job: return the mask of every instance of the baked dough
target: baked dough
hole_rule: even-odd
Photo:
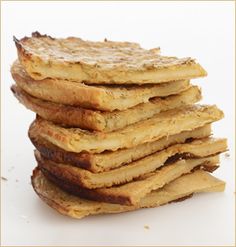
[[[139,86],[135,85],[128,85],[124,86],[118,85],[86,85],[82,83],[77,83],[67,80],[47,78],[42,80],[34,80],[26,73],[18,61],[16,61],[11,68],[11,73],[13,78],[17,84],[19,86],[26,92],[34,97],[56,103],[59,103],[67,105],[79,106],[85,108],[107,111],[120,110],[124,110],[139,104],[147,102],[150,98],[157,97],[165,97],[170,95],[177,94],[190,87],[189,80],[182,80],[159,84],[156,85],[152,84]]]
[[[89,215],[115,213],[120,213],[135,210],[141,208],[147,208],[160,206],[173,201],[178,201],[182,198],[185,198],[194,193],[205,192],[219,192],[224,191],[225,186],[225,182],[216,178],[204,171],[199,170],[189,174],[180,177],[158,190],[152,192],[147,195],[135,206],[130,206],[100,202],[91,201],[75,196],[69,194],[60,189],[52,183],[47,180],[40,170],[36,168],[33,173],[32,178],[32,185],[35,191],[42,200],[61,214],[79,219]]]
[[[125,205],[135,205],[139,203],[142,198],[152,191],[159,189],[170,182],[184,174],[190,173],[194,169],[203,169],[208,171],[212,171],[218,168],[217,164],[219,163],[219,155],[205,158],[195,159],[183,159],[170,164],[164,166],[160,169],[153,172],[140,177],[137,181],[133,181],[120,186],[116,186],[109,188],[104,188],[91,190],[80,187],[57,178],[57,177],[50,173],[46,170],[42,169],[43,174],[51,181],[55,183],[59,187],[64,190],[72,194],[88,199],[97,201],[101,201],[111,203],[115,203]]]
[[[56,39],[46,35],[42,35],[36,32],[30,37],[25,37],[20,40],[14,39],[18,52],[18,57],[28,74],[33,78],[37,80],[48,78],[59,78],[68,80],[72,80],[78,83],[83,82],[94,84],[133,84],[160,83],[175,80],[195,78],[207,75],[206,71],[192,58],[182,58],[159,56],[159,49],[156,48],[148,50],[141,48],[137,43],[123,42],[114,42],[110,41],[98,42],[85,41],[79,38],[71,37],[64,39]]]
[[[18,100],[29,109],[35,112],[40,116],[45,119],[64,126],[71,127],[78,127],[83,129],[103,131],[104,132],[108,132],[122,128],[134,123],[147,119],[161,112],[175,108],[193,104],[201,99],[201,91],[197,86],[193,86],[179,94],[170,96],[163,98],[156,98],[152,99],[147,103],[143,103],[123,111],[104,112],[94,111],[79,107],[64,105],[42,100],[29,95],[23,90],[19,86],[13,85],[11,89]]]
[[[91,189],[97,188],[108,187],[129,182],[136,178],[140,177],[140,176],[154,171],[160,167],[171,157],[177,155],[184,154],[188,154],[189,157],[204,157],[216,154],[223,152],[227,150],[227,144],[226,139],[204,138],[188,143],[181,144],[177,144],[128,164],[115,169],[100,173],[93,173],[87,170],[77,167],[72,166],[68,164],[56,163],[41,156],[37,150],[35,154],[39,166],[47,170],[53,174],[57,177],[61,179],[72,183],[79,186]]]
[[[157,140],[163,137],[179,133],[183,131],[190,131],[197,128],[218,120],[223,117],[223,112],[215,106],[201,105],[192,105],[159,113],[151,118],[128,126],[122,129],[115,131],[106,133],[100,132],[93,132],[87,131],[77,128],[63,128],[39,117],[33,123],[30,128],[37,132],[39,136],[59,147],[67,151],[76,152],[78,153],[83,151],[87,151],[91,153],[100,153],[106,150],[111,150],[113,151],[124,148],[130,148],[145,143]]]
[[[68,152],[56,146],[44,139],[40,137],[33,127],[29,129],[29,137],[33,144],[36,148],[45,158],[49,159],[58,163],[65,163],[80,167],[88,170],[94,173],[97,173],[107,171],[129,163],[161,150],[171,145],[179,143],[184,143],[186,140],[203,138],[211,135],[211,125],[207,125],[202,127],[195,129],[191,131],[185,131],[178,134],[162,138],[156,141],[152,142],[145,143],[128,149],[121,149],[114,152],[108,151],[98,154],[93,154],[85,152],[80,153]]]

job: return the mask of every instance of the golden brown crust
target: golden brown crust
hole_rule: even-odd
[[[19,59],[29,75],[33,78],[39,80],[46,78],[60,78],[73,80],[77,82],[119,84],[132,83],[136,84],[153,83],[158,83],[180,79],[188,79],[207,75],[206,71],[197,63],[192,58],[183,58],[179,59],[175,57],[166,57],[158,55],[158,49],[145,50],[135,43],[123,42],[110,42],[112,41],[97,42],[85,41],[79,38],[71,37],[64,39],[55,39],[45,35],[32,35],[32,37],[26,37],[20,40],[14,39],[18,52]]]
[[[68,105],[64,105],[47,101],[41,100],[30,95],[25,92],[17,85],[12,85],[11,89],[17,99],[24,105],[29,109],[40,115],[43,118],[52,121],[56,124],[59,124],[63,126],[79,127],[83,129],[94,130],[103,130],[106,125],[105,120],[102,113],[79,107],[75,107]]]
[[[192,155],[189,157],[204,157],[223,152],[227,150],[227,144],[226,139],[204,138],[188,143],[181,144],[177,144],[133,162],[119,168],[100,173],[93,173],[87,170],[77,167],[72,166],[68,164],[56,163],[41,156],[38,151],[34,152],[39,166],[42,167],[61,179],[86,188],[92,189],[97,188],[108,187],[129,182],[136,178],[140,177],[140,176],[154,171],[160,167],[171,157],[177,154],[184,154],[186,153]]]
[[[138,205],[130,206],[91,201],[68,194],[60,189],[45,178],[40,170],[36,168],[31,178],[33,187],[35,191],[42,200],[61,214],[79,219],[89,215],[109,213],[120,213],[135,210],[141,208],[156,207],[187,196],[199,192],[219,192],[224,190],[225,186],[224,182],[212,176],[206,172],[200,170],[190,174],[182,176],[160,189],[152,192],[142,199]]]
[[[57,146],[67,151],[76,152],[78,153],[83,151],[87,151],[91,153],[100,153],[106,150],[111,150],[113,151],[124,148],[130,148],[145,143],[161,139],[163,137],[179,133],[183,131],[189,131],[218,120],[223,117],[223,112],[215,106],[199,105],[193,105],[162,112],[151,118],[128,126],[119,130],[107,133],[99,132],[91,132],[76,128],[64,128],[38,117],[31,126],[32,129],[37,132],[39,136],[47,140]]]
[[[40,116],[45,119],[64,126],[71,127],[78,127],[83,129],[103,131],[103,132],[107,132],[119,129],[142,120],[147,119],[163,111],[169,110],[173,108],[194,104],[201,99],[201,91],[197,86],[193,86],[177,95],[174,95],[163,98],[156,98],[152,99],[147,103],[140,104],[124,111],[103,112],[90,110],[78,107],[54,103],[36,98],[28,94],[17,85],[12,85],[11,89],[17,99],[29,109],[35,112]]]
[[[62,189],[69,193],[86,199],[124,205],[135,205],[139,203],[142,198],[152,191],[159,189],[170,182],[179,177],[185,174],[190,173],[193,169],[196,170],[201,169],[206,170],[209,168],[210,171],[218,168],[218,164],[214,162],[219,162],[219,155],[207,158],[177,161],[171,164],[163,166],[162,168],[145,176],[135,181],[132,181],[126,184],[109,188],[93,189],[88,189],[78,186],[76,186],[70,182],[59,179],[59,178],[45,169],[41,169],[45,177]]]
[[[75,166],[83,168],[95,173],[107,171],[137,160],[151,154],[175,144],[179,143],[183,143],[187,140],[192,139],[197,139],[207,137],[211,135],[211,125],[206,125],[206,126],[189,131],[183,132],[172,136],[164,137],[154,142],[142,144],[129,149],[124,149],[113,152],[106,152],[99,154],[93,154],[84,152],[80,153],[68,152],[39,137],[37,133],[34,129],[30,128],[28,133],[29,137],[33,144],[40,153],[46,158],[50,160],[54,161],[58,163],[66,163]]]
[[[35,80],[30,77],[26,72],[17,59],[11,67],[11,74],[16,83],[29,94],[35,97],[57,103],[72,105],[80,105],[89,108],[93,107],[95,108],[101,106],[103,98],[108,96],[107,91],[100,87],[88,86],[84,84],[78,84],[65,80],[60,80],[48,78],[43,80]]]
[[[41,80],[33,80],[26,72],[17,60],[11,67],[11,73],[13,78],[17,84],[20,87],[29,94],[37,98],[56,103],[59,103],[67,105],[79,106],[84,108],[108,111],[119,110],[124,110],[139,104],[147,102],[150,98],[157,97],[165,97],[169,95],[177,94],[189,88],[189,81],[187,80],[175,81],[167,83],[163,83],[158,85],[127,86],[111,85],[106,86],[104,85],[93,85],[87,86],[87,85],[66,80],[54,79],[48,78]]]

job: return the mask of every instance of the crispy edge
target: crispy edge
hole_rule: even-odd
[[[16,85],[12,85],[11,90],[16,98],[27,108],[35,112],[45,119],[54,122],[55,124],[59,124],[66,127],[68,126],[73,127],[79,127],[83,129],[93,130],[97,130],[99,131],[104,129],[106,125],[105,119],[100,112],[94,111],[76,106],[77,107],[50,102],[35,98],[23,91],[20,87]]]
[[[62,80],[59,84],[57,79],[46,78],[42,80],[35,80],[29,76],[26,72],[21,66],[18,60],[16,60],[11,67],[11,74],[13,78],[17,85],[29,94],[37,98],[64,104],[69,105],[75,105],[82,106],[88,108],[95,108],[102,109],[104,104],[103,101],[104,97],[109,97],[111,94],[103,88],[96,87],[83,84],[74,83],[66,80]],[[57,94],[59,91],[59,95],[56,100],[51,94],[52,90],[56,90]]]

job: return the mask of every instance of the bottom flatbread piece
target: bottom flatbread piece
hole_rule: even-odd
[[[135,210],[141,208],[155,207],[190,196],[191,194],[201,192],[219,192],[224,191],[225,186],[225,182],[216,178],[204,171],[199,170],[194,172],[195,173],[188,174],[178,178],[162,188],[152,192],[147,195],[135,206],[129,206],[99,202],[87,200],[71,195],[63,191],[46,179],[40,170],[36,168],[33,173],[32,178],[32,184],[35,191],[43,201],[60,213],[71,217],[79,219],[89,215],[112,213],[118,213]]]

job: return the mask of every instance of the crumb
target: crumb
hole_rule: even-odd
[[[1,179],[5,181],[8,181],[8,179],[2,176],[1,175]]]
[[[145,230],[146,229],[150,229],[150,227],[148,225],[144,225]]]
[[[16,179],[15,182],[18,182],[20,180]]]
[[[230,157],[230,154],[228,153],[223,154],[226,156],[224,157]]]

